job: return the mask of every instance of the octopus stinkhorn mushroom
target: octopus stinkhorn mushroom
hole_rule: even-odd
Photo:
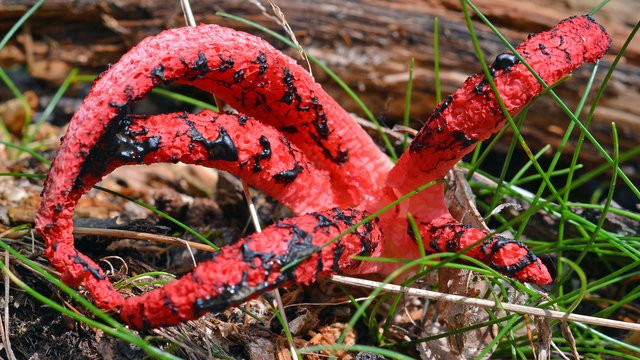
[[[44,239],[48,258],[68,285],[84,285],[98,307],[118,312],[122,320],[134,329],[174,325],[244,301],[272,289],[293,284],[308,284],[318,277],[340,272],[350,274],[387,273],[393,265],[353,260],[353,256],[414,258],[420,255],[414,232],[409,231],[408,212],[415,217],[425,249],[429,252],[458,251],[468,247],[467,255],[480,260],[493,268],[520,281],[541,284],[551,283],[551,276],[538,257],[522,243],[459,224],[449,213],[444,202],[443,185],[439,182],[368,222],[361,222],[370,213],[429,182],[442,178],[479,141],[485,140],[504,126],[506,119],[484,74],[469,77],[461,87],[439,104],[395,166],[354,121],[295,61],[253,35],[214,25],[201,25],[167,30],[140,42],[94,82],[92,89],[72,119],[46,181],[35,227]],[[182,162],[213,167],[230,172],[283,203],[299,216],[280,221],[223,249],[178,280],[137,297],[125,298],[116,291],[101,268],[74,247],[72,218],[78,199],[109,172],[125,164],[148,164],[158,162]],[[594,62],[605,54],[611,42],[604,29],[587,15],[566,19],[550,30],[531,36],[515,49],[546,83],[553,83],[585,62]],[[131,105],[146,96],[154,87],[174,83],[188,84],[213,93],[239,113],[178,113],[151,115],[133,113]],[[508,112],[514,115],[543,90],[543,86],[515,55],[508,53],[499,55],[489,70]]]

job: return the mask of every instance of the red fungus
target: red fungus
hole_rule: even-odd
[[[539,284],[546,284],[552,281],[546,268],[533,252],[526,247],[522,242],[495,235],[491,236],[485,231],[461,225],[450,216],[445,216],[426,222],[420,222],[419,226],[420,234],[425,246],[425,250],[430,253],[449,252],[458,252],[469,247],[465,255],[480,260],[495,270],[524,282]]]
[[[478,74],[467,79],[462,87],[449,96],[437,106],[412,142],[408,151],[404,153],[389,174],[388,184],[401,191],[409,191],[427,182],[441,178],[465,155],[472,151],[476,142],[485,140],[500,130],[504,125],[506,120],[492,90],[482,74]],[[589,16],[567,18],[551,30],[531,36],[516,48],[519,53],[547,84],[551,84],[568,74],[585,62],[596,62],[608,49],[611,41],[606,31]],[[494,82],[509,113],[513,115],[518,112],[543,90],[542,86],[526,67],[513,54],[501,54],[491,66]]]
[[[356,210],[332,210],[300,216],[294,219],[282,220],[258,233],[245,238],[213,255],[212,260],[201,263],[190,273],[160,289],[149,292],[139,297],[125,300],[120,311],[122,319],[135,328],[145,328],[172,325],[199,317],[206,312],[222,310],[232,305],[237,305],[277,287],[293,284],[309,284],[319,276],[326,276],[341,271],[357,271],[360,262],[349,259],[355,255],[368,256],[373,254],[381,236],[380,231],[374,222],[369,222],[348,233],[324,248],[319,248],[361,221],[365,214]],[[282,267],[307,255],[311,255],[295,267],[282,272]]]
[[[462,87],[439,105],[393,170],[389,161],[349,116],[295,62],[256,37],[210,24],[170,30],[142,41],[100,77],[73,118],[44,187],[42,204],[35,225],[45,241],[47,255],[69,285],[84,284],[98,306],[119,311],[122,319],[135,329],[171,325],[244,301],[270,289],[296,283],[305,285],[316,278],[340,271],[354,274],[391,271],[392,266],[351,260],[351,255],[417,257],[417,244],[408,234],[407,213],[415,214],[426,250],[433,252],[468,250],[467,255],[477,258],[498,271],[521,280],[544,285],[552,280],[542,262],[522,243],[461,225],[446,210],[441,183],[431,187],[373,221],[360,226],[321,250],[321,246],[363,219],[367,210],[372,211],[423,184],[441,177],[478,142],[487,138],[504,126],[505,119],[483,75],[471,76]],[[220,168],[236,174],[292,208],[299,217],[281,221],[224,249],[181,279],[140,297],[123,299],[96,264],[74,248],[71,219],[77,200],[108,172],[124,164],[163,162],[188,162]],[[554,82],[584,62],[599,59],[609,46],[610,38],[589,16],[569,18],[551,30],[531,37],[517,49],[548,84]],[[221,99],[269,126],[241,114],[168,114],[148,116],[131,114],[130,105],[145,96],[154,86],[173,82],[190,84],[216,93]],[[516,113],[542,91],[542,86],[512,54],[501,54],[490,68],[497,88],[510,113]],[[281,272],[283,265],[305,258],[287,271]]]
[[[219,114],[209,111],[203,111],[197,114],[177,113],[148,116],[132,115],[113,121],[88,155],[80,170],[80,175],[76,180],[86,186],[92,186],[106,174],[121,165],[148,164],[162,162],[180,162],[211,167],[226,171],[244,179],[251,185],[258,187],[268,195],[273,196],[297,214],[307,213],[316,210],[348,205],[333,193],[333,189],[327,185],[331,181],[327,171],[317,169],[301,150],[292,144],[275,129],[250,117],[234,114]],[[324,187],[323,196],[308,196],[304,195]]]
[[[330,170],[332,178],[331,185],[346,203],[353,205],[375,198],[375,191],[383,186],[385,177],[392,164],[381,152],[364,130],[357,126],[348,113],[337,104],[303,68],[262,39],[246,33],[214,25],[198,25],[200,26],[166,30],[155,36],[145,38],[102,74],[81,106],[75,114],[66,136],[78,140],[63,143],[60,152],[77,154],[75,161],[64,162],[69,177],[77,176],[75,165],[84,161],[84,154],[90,151],[113,119],[129,112],[130,105],[144,97],[156,86],[174,83],[184,83],[215,93],[217,97],[246,114],[275,127],[304,152],[320,168]]]
[[[507,121],[483,73],[467,78],[463,86],[438,105],[412,142],[408,151],[403,154],[394,168],[390,171],[387,183],[399,194],[406,193],[427,182],[441,178],[465,155],[473,150],[476,142],[485,140],[502,128]],[[464,230],[458,227],[455,231],[440,228],[445,224],[452,227],[455,223],[444,206],[442,185],[435,185],[409,200],[404,208],[410,210],[422,227],[421,234],[426,246],[435,236],[439,245],[425,248],[434,252],[445,251],[457,251],[476,242],[469,255],[485,262],[493,268],[522,281],[543,284],[551,282],[551,277],[541,261],[527,250],[522,253],[517,262],[504,258],[509,252],[500,250],[504,241],[493,237],[480,243],[488,235],[475,229]],[[608,50],[611,41],[604,29],[588,16],[567,18],[551,30],[531,36],[516,49],[548,85],[555,82],[585,62],[595,62]],[[512,54],[500,54],[490,68],[494,82],[507,109],[512,115],[518,112],[542,91],[543,87],[529,70]],[[387,244],[404,243],[417,256],[418,250],[413,240],[405,239],[387,240]],[[480,249],[490,251],[491,259],[485,255]],[[461,238],[467,240],[460,246]],[[524,249],[517,243],[517,249]],[[513,244],[505,248],[514,248]]]

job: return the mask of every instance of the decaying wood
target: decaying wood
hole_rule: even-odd
[[[336,0],[318,1],[279,0],[278,4],[302,46],[327,64],[358,93],[382,122],[390,126],[402,118],[410,59],[415,58],[414,86],[411,110],[414,126],[418,126],[435,105],[433,31],[435,16],[439,19],[441,76],[443,95],[451,92],[479,67],[458,0],[431,1],[405,0]],[[28,64],[30,72],[35,77],[55,82],[65,77],[71,67],[81,67],[83,71],[97,73],[141,39],[168,27],[182,26],[184,22],[179,2],[129,1],[84,1],[50,0],[34,15],[8,45],[0,51],[0,65]],[[640,42],[634,41],[627,51],[611,80],[590,127],[600,142],[609,150],[611,146],[611,122],[617,123],[622,152],[637,146],[636,138],[640,128],[640,55]],[[529,33],[547,29],[564,17],[588,12],[592,7],[580,2],[540,0],[524,2],[478,0],[474,2],[512,43],[517,43]],[[254,29],[216,15],[216,11],[223,11],[243,17],[284,33],[275,18],[267,16],[254,2],[226,0],[212,2],[192,0],[191,4],[198,22],[217,23],[257,33]],[[523,133],[534,150],[548,143],[557,148],[568,118],[547,96],[531,109]],[[607,69],[634,25],[640,12],[640,3],[633,0],[619,0],[608,4],[595,16],[612,35],[614,42],[610,53],[601,64],[602,71]],[[571,109],[575,108],[589,75],[589,66],[575,73],[574,78],[557,87],[557,91]],[[5,0],[0,13],[0,31],[5,32],[35,1]],[[476,30],[484,52],[489,59],[504,51],[504,45],[476,18]],[[353,101],[336,86],[328,84],[327,89],[349,110],[361,113]],[[591,167],[602,163],[602,156],[587,144],[581,161]],[[636,157],[625,164],[625,169],[633,179],[639,180],[640,160]],[[322,83],[333,84],[316,68],[314,74]],[[569,160],[574,146],[570,143],[566,152]],[[271,6],[265,3],[264,11],[272,14]]]

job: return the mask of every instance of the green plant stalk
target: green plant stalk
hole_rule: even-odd
[[[600,236],[610,241],[621,251],[631,257],[635,261],[640,261],[640,250],[633,247],[628,244],[620,243],[616,235],[602,229],[598,229],[596,224],[594,224],[587,220],[575,214],[569,210],[561,210],[560,206],[545,202],[545,204],[549,210],[553,215],[558,217],[563,216],[567,218],[567,220],[574,224]],[[509,223],[514,222],[530,214],[531,212],[529,208],[528,210],[512,219]],[[585,232],[585,237],[592,236],[586,234]]]
[[[129,288],[135,286],[147,285],[152,284],[165,284],[170,281],[164,280],[156,280],[141,282],[135,282],[139,279],[147,277],[155,277],[164,276],[169,277],[175,279],[176,277],[175,275],[167,272],[159,271],[152,271],[140,274],[139,274],[113,284],[114,288],[118,290],[122,288]]]
[[[519,319],[520,321],[522,317],[515,316],[505,321],[507,322],[500,327],[499,326],[499,330],[495,337],[492,340],[483,350],[477,357],[478,359],[482,359],[486,358],[489,353],[498,343],[503,337],[507,337],[511,340],[507,335],[515,325]],[[489,316],[493,317],[493,314],[490,312],[488,312]]]
[[[407,215],[407,219],[412,232],[413,232],[413,237],[414,235],[418,248],[420,257],[423,257],[427,255],[426,252],[422,238],[416,221],[412,213],[408,212]],[[424,269],[420,269],[421,272]]]
[[[98,75],[92,74],[79,74],[75,76],[74,81],[75,82],[79,82],[90,83],[94,82],[97,79]]]
[[[146,277],[165,276],[173,278],[176,278],[176,275],[167,272],[161,271],[151,271],[147,272],[132,276],[127,279],[129,281],[134,281],[141,278]]]
[[[539,180],[541,177],[537,173],[536,175],[532,175],[520,178],[517,182],[511,182],[513,185],[518,186]],[[568,174],[575,169],[567,168],[563,168],[565,169],[555,170],[549,173],[548,174],[550,178]],[[576,165],[576,169],[581,169],[585,167],[580,164]],[[566,203],[569,204],[569,202]]]
[[[352,345],[337,344],[333,345],[329,345],[313,346],[299,349],[300,354],[310,354],[315,352],[326,351],[336,351],[341,350],[353,352],[361,352],[378,354],[388,358],[402,360],[414,360],[413,358],[406,355],[402,354],[386,349],[377,347],[362,345]]]
[[[473,152],[471,161],[467,165],[463,162],[459,162],[458,166],[468,167],[467,180],[470,180],[475,172],[478,171],[481,165],[486,159],[490,154],[491,150],[503,137],[507,130],[507,127],[503,127],[496,135],[492,137],[487,144],[487,141],[479,142]],[[482,147],[486,144],[485,148]]]
[[[15,98],[19,100],[25,112],[25,128],[31,123],[32,115],[32,111],[30,106],[23,94],[20,90],[10,78],[1,66],[0,69],[0,79],[7,87],[11,92]],[[7,138],[8,141],[11,138]]]
[[[393,319],[396,314],[396,311],[401,300],[404,298],[402,294],[394,294],[396,295],[388,294],[382,294],[380,301],[375,306],[371,317],[375,317],[375,314],[379,314],[378,310],[383,304],[387,303],[389,297],[394,296],[391,305],[389,306],[388,313],[385,320],[383,330],[384,331],[380,332],[380,336],[388,334],[389,329],[393,323]]]
[[[337,285],[347,297],[350,302],[354,307],[354,308],[359,309],[360,305],[357,300],[348,290],[345,285],[344,285],[340,283],[335,284]],[[372,311],[369,324],[371,324],[371,322],[375,321],[375,315]],[[373,334],[374,335],[371,337],[377,338],[379,342],[380,340],[380,334]]]
[[[412,93],[413,83],[413,77],[414,67],[415,63],[414,58],[411,58],[409,69],[408,80],[405,95],[405,100],[403,118],[403,124],[405,127],[409,127],[410,116],[411,104]],[[408,147],[409,141],[409,137],[406,132],[403,137],[403,150],[406,151]]]
[[[563,257],[559,257],[558,263],[564,263],[568,264],[571,269],[578,275],[580,282],[580,286],[577,290],[576,296],[572,304],[565,308],[568,313],[573,312],[582,302],[587,294],[587,287],[588,281],[586,275],[582,269],[580,268],[578,263]]]
[[[618,270],[613,272],[609,275],[589,283],[587,287],[587,293],[593,293],[608,286],[618,283],[626,279],[630,279],[636,276],[640,275],[640,271],[628,273],[631,270],[640,266],[637,264],[630,264]],[[559,305],[564,303],[571,302],[583,294],[581,289],[577,289],[544,303],[545,306],[549,306],[555,304]]]
[[[589,94],[593,85],[597,73],[599,68],[599,62],[596,62],[593,67],[585,88],[577,106],[573,114],[577,119],[582,112],[582,111],[586,103]],[[575,123],[571,122],[567,127],[565,134],[557,151],[552,162],[554,168],[559,160],[562,151],[565,147],[569,140],[572,132],[575,127]],[[573,153],[580,153],[578,151]]]
[[[283,329],[284,334],[287,339],[288,345],[289,343],[292,347],[294,343],[294,340],[286,320],[283,318],[282,313],[276,308],[272,308],[273,311]],[[298,358],[300,358],[298,350],[294,348],[289,350],[294,350]]]
[[[44,164],[48,166],[52,163],[51,162],[38,153],[33,150],[28,148],[25,146],[16,144],[11,142],[1,141],[0,140],[0,144],[5,145],[5,146],[17,149],[30,155],[37,160]],[[29,174],[32,175],[36,175],[34,174]]]
[[[94,188],[107,193],[117,196],[121,197],[138,205],[168,220],[181,228],[186,231],[195,236],[206,244],[212,247],[217,252],[219,248],[203,236],[193,229],[164,212],[161,211],[152,206],[151,206],[131,197],[103,187],[95,185]]]
[[[588,13],[592,16],[597,12],[610,1],[608,0],[603,0],[602,2],[592,9],[593,10]]]
[[[571,182],[571,186],[561,192],[565,193],[570,190],[572,190],[586,183],[594,178],[599,175],[603,173],[610,168],[610,164],[606,163],[598,166],[592,170],[590,172],[580,176],[581,177]],[[640,154],[640,147],[635,147],[624,153],[620,155],[619,159],[619,163],[623,163],[629,160],[633,159]]]
[[[576,349],[580,354],[583,358],[590,359],[602,360],[611,359],[622,359],[637,360],[639,357],[633,354],[629,354],[618,351],[607,349],[602,345],[596,349],[589,347],[577,347]],[[565,350],[569,351],[568,346]],[[605,356],[598,356],[603,355]]]
[[[513,184],[519,183],[521,177],[523,177],[526,171],[533,165],[532,161],[528,160],[521,168],[513,177],[510,182]],[[533,155],[534,159],[537,160],[544,155],[545,152],[549,150],[551,146],[547,144],[541,148],[538,152]],[[539,173],[537,176],[541,178],[542,177]],[[504,180],[501,176],[500,180]],[[546,174],[550,177],[549,173]],[[504,181],[501,182],[504,184]],[[506,178],[506,173],[505,176]]]
[[[73,82],[78,72],[78,68],[73,68],[69,73],[50,101],[46,108],[43,111],[40,117],[36,123],[35,128],[31,132],[27,132],[25,137],[23,138],[22,143],[24,147],[32,143],[33,140],[39,131],[42,125],[47,119],[53,111],[58,104],[60,100],[69,87]]]
[[[590,122],[594,115],[597,105],[604,94],[604,90],[622,56],[637,32],[640,26],[640,22],[638,22],[630,34],[627,38],[620,51],[615,58],[610,67],[609,70],[605,76],[601,86],[597,93],[594,101],[587,116],[585,123],[585,127],[589,126]],[[577,163],[579,154],[584,141],[585,133],[581,132],[576,143],[576,150],[572,159],[570,168],[573,168]],[[573,181],[574,172],[570,172],[567,178],[567,184],[571,184],[572,179]],[[569,190],[565,194],[564,199],[568,201],[569,194]],[[621,160],[618,155],[614,160],[619,163]],[[562,220],[560,230],[564,229],[564,223]],[[614,172],[617,176],[619,167],[619,165]],[[585,177],[583,177],[579,180],[586,181]],[[558,273],[562,273],[562,268],[560,268]],[[562,292],[562,287],[558,290]],[[604,0],[601,6],[605,4]],[[607,215],[604,213],[603,217]]]
[[[514,137],[510,142],[503,164],[496,187],[496,191],[491,200],[489,208],[494,209],[502,199],[502,193],[500,190],[506,181],[507,173],[513,157],[517,143],[517,139]],[[527,162],[515,176],[511,180],[512,184],[516,182],[518,177],[526,171],[532,162]],[[517,125],[520,129],[525,120],[527,111],[526,111],[518,118],[520,119]],[[487,148],[485,152],[487,155],[495,143],[492,142]],[[506,127],[498,134],[502,136],[506,131]]]
[[[640,213],[632,212],[624,209],[614,208],[608,208],[608,212],[623,216],[636,221],[640,221]],[[603,205],[583,203],[577,202],[568,202],[567,205],[571,207],[572,206],[579,207],[587,209],[595,209],[602,210]]]
[[[1,176],[14,177],[35,178],[45,178],[45,175],[37,174],[32,174],[20,173],[10,172],[8,173],[0,173],[0,178]]]
[[[613,313],[619,309],[625,306],[629,305],[633,307],[635,306],[634,302],[640,298],[640,285],[635,287],[632,291],[625,295],[623,299],[614,303],[610,303],[606,308],[596,313],[595,316],[602,317],[610,318]]]
[[[548,170],[553,171],[560,158],[561,154],[569,140],[575,126],[575,122],[570,122],[566,129],[565,134],[557,151]],[[598,63],[596,63],[592,70],[585,90],[574,113],[577,118],[582,111],[587,99],[589,93],[593,84],[598,67]],[[575,172],[578,169],[577,164],[577,160],[579,159],[580,147],[577,146],[572,159],[572,163],[570,167],[565,186],[570,186]],[[564,233],[566,225],[566,218],[560,218],[557,242],[558,248],[559,249],[558,258],[563,257],[562,247],[563,248]],[[558,291],[561,295],[563,291],[563,281],[558,281]],[[563,274],[564,272],[562,263],[558,263],[558,274]],[[569,198],[569,190],[564,194],[565,206]],[[542,190],[542,186],[541,184],[540,190]]]
[[[628,246],[628,244],[620,243],[616,235],[597,227],[597,225],[575,214],[571,211],[558,205],[557,205],[545,200],[539,203],[539,206],[545,205],[544,208],[555,216],[560,217],[565,216],[567,220],[576,225],[608,240],[612,241],[620,250],[625,252],[635,260],[640,260],[640,250]],[[531,207],[524,212],[510,220],[509,223],[514,223],[518,221],[522,218],[528,216],[533,212]],[[522,194],[517,195],[530,201],[532,199]],[[536,206],[535,211],[539,210],[540,208]],[[590,237],[590,235],[584,237]]]
[[[511,351],[512,359],[519,355],[522,357],[522,353],[515,344],[516,343],[514,331],[522,327],[523,326],[515,324],[520,318],[516,316],[507,320],[504,329],[505,331],[501,337],[499,333],[493,340],[495,343],[494,345],[490,344],[484,348],[480,356],[489,351],[494,351],[499,345],[498,343],[503,336],[508,341]],[[487,295],[492,297],[497,306],[496,306],[502,313],[509,313],[503,308],[501,299],[508,299],[509,295],[507,290],[503,284],[498,283],[496,286],[498,286],[500,290],[500,294],[490,288]],[[489,317],[493,319],[497,318],[498,316],[488,309],[484,309]]]
[[[44,0],[39,0],[19,19],[14,24],[4,36],[0,42],[0,50],[4,48],[4,47],[11,38],[17,31],[27,20],[44,2]]]
[[[148,343],[128,330],[122,325],[92,304],[52,275],[48,273],[36,263],[30,260],[12,248],[4,242],[0,240],[0,247],[9,253],[19,261],[25,264],[37,272],[48,281],[56,286],[105,322],[103,323],[90,319],[82,315],[72,311],[44,296],[23,282],[17,277],[0,261],[0,270],[7,274],[13,282],[34,298],[58,312],[62,313],[76,320],[101,330],[110,335],[121,339],[139,347],[149,354],[157,358],[164,359],[178,359],[178,358],[159,349],[152,346]]]
[[[164,97],[178,101],[195,106],[205,109],[211,110],[215,112],[219,112],[219,107],[211,104],[207,102],[198,100],[191,97],[162,88],[154,88],[151,92],[160,95]]]
[[[389,325],[388,321],[397,310],[397,304],[394,302],[388,307],[386,311],[384,309],[385,304],[388,304],[390,298],[392,297],[390,293],[384,293],[377,297],[375,302],[368,312],[369,313],[367,325],[370,336],[376,340],[376,346],[382,346],[387,343],[384,336],[388,335],[387,330]],[[382,322],[382,331],[380,331],[381,325],[376,316],[382,312],[389,312]]]
[[[434,64],[434,73],[435,87],[436,103],[440,103],[442,100],[442,93],[441,86],[439,54],[439,17],[434,18],[433,36]]]
[[[613,171],[611,177],[607,196],[599,218],[595,228],[592,232],[592,234],[575,261],[576,264],[580,264],[592,246],[596,239],[597,234],[599,234],[603,226],[606,219],[606,216],[612,204],[615,186],[617,179],[617,172]],[[619,141],[616,128],[615,123],[612,123],[613,151],[614,150],[612,166],[614,170],[619,166]],[[571,273],[569,272],[563,275],[563,279],[566,279]]]
[[[623,260],[628,258],[622,254],[609,243],[601,243],[597,245],[597,253],[607,258]],[[569,251],[578,252],[582,249],[584,238],[579,238],[577,239],[566,239],[566,242],[564,246],[564,250]],[[547,245],[544,241],[530,241],[528,245],[533,249],[537,249],[541,246]],[[602,265],[607,267],[608,271],[613,271],[614,266],[612,266],[608,263],[603,263]]]
[[[503,317],[497,318],[479,323],[467,326],[457,329],[438,334],[413,340],[400,342],[396,343],[386,344],[385,347],[394,347],[410,348],[414,347],[418,343],[428,342],[456,335],[463,334],[470,331],[484,328],[507,321],[512,318],[518,316],[518,314],[511,314]]]
[[[601,332],[596,330],[589,326],[579,323],[574,323],[575,326],[582,328],[587,331],[597,336],[598,338],[603,339],[609,342],[609,344],[617,345],[618,347],[632,351],[640,354],[640,347],[632,345],[611,337]],[[637,360],[637,356],[632,358]]]
[[[481,162],[480,161],[481,156],[487,153],[488,152],[486,151],[491,149],[487,146],[485,150],[483,142],[477,142],[476,145],[471,153],[471,158],[469,162],[469,164],[480,166]],[[498,133],[498,135],[505,135],[502,128]],[[457,162],[461,164],[461,161]]]

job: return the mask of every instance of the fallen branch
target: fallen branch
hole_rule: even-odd
[[[448,294],[427,290],[407,287],[363,279],[336,275],[332,275],[331,280],[342,284],[375,289],[380,288],[388,292],[393,292],[427,298],[431,300],[450,302],[480,307],[488,309],[499,309],[516,313],[536,316],[563,321],[568,321],[632,331],[640,331],[640,324],[607,319],[540,308],[493,301],[485,299],[473,298],[457,295]]]

